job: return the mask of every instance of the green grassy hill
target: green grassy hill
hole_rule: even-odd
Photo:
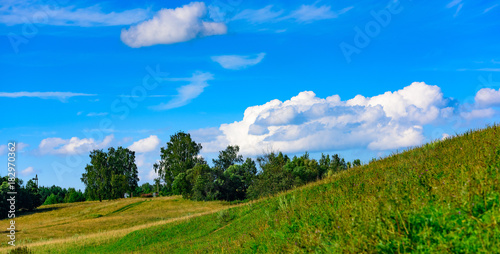
[[[288,253],[317,252],[321,253],[376,252],[392,253],[409,252],[439,253],[456,252],[500,253],[500,171],[500,127],[494,126],[482,130],[468,132],[455,138],[435,142],[378,160],[367,165],[342,172],[330,178],[276,196],[206,215],[145,228],[131,232],[123,236],[111,237],[98,241],[77,241],[29,247],[36,252],[65,253],[110,253],[114,252],[145,253],[251,253],[255,252]]]

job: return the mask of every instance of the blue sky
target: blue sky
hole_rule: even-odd
[[[270,2],[231,0],[198,2],[180,1],[146,1],[136,2],[114,1],[1,1],[0,8],[0,102],[2,106],[0,133],[0,159],[7,161],[6,145],[9,140],[18,142],[17,170],[21,179],[27,180],[38,174],[41,185],[84,188],[80,178],[92,149],[106,149],[110,146],[124,146],[136,151],[141,182],[151,181],[155,176],[151,166],[159,157],[159,150],[177,130],[189,131],[203,146],[202,155],[209,161],[228,144],[239,145],[244,155],[254,157],[268,150],[280,150],[292,155],[308,151],[316,158],[322,152],[340,154],[349,160],[359,158],[364,161],[413,146],[498,122],[500,101],[500,3],[489,1],[452,0],[427,3],[416,1],[280,1]]]

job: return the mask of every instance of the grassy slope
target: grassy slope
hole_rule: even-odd
[[[500,127],[491,127],[484,130],[471,132],[456,138],[429,144],[336,175],[331,178],[271,198],[212,214],[135,231],[123,237],[110,238],[105,242],[75,242],[71,244],[44,246],[34,250],[55,252],[82,253],[99,252],[181,253],[222,252],[234,253],[245,252],[327,252],[465,252],[500,252],[500,227],[497,221],[500,217]]]
[[[211,212],[228,207],[222,202],[196,202],[183,199],[179,196],[149,199],[143,198],[132,198],[99,202],[98,201],[41,206],[32,213],[23,215],[16,219],[18,245],[37,245],[62,241],[69,239],[94,238],[108,238],[105,236],[123,235],[144,226],[158,224],[174,219],[197,214]],[[5,247],[8,242],[2,241],[0,247]],[[7,223],[8,219],[3,221]]]

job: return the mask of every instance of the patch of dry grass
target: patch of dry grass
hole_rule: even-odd
[[[196,202],[182,199],[179,195],[174,197],[144,198],[134,198],[114,200],[100,202],[96,201],[41,206],[32,213],[15,218],[18,231],[16,235],[16,245],[37,246],[69,241],[104,240],[110,238],[122,236],[132,231],[181,219],[189,218],[193,216],[215,212],[227,207],[223,202]],[[0,246],[7,247],[7,242],[3,241]]]

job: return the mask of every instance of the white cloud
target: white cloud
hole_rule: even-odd
[[[486,108],[484,109],[476,109],[472,110],[469,112],[462,112],[461,115],[464,119],[469,120],[480,118],[489,118],[495,115],[495,110],[491,108]]]
[[[446,5],[446,8],[451,8],[461,3],[463,1],[461,0],[454,0],[452,1]]]
[[[24,92],[0,92],[0,97],[14,98],[27,97],[46,99],[57,99],[64,102],[65,101],[69,98],[79,96],[96,96],[96,94],[75,93],[71,92],[28,92],[22,91]]]
[[[30,175],[34,173],[34,171],[33,167],[29,166],[31,167],[28,167],[20,172],[21,177],[22,176],[26,176]]]
[[[441,140],[443,140],[451,138],[451,135],[447,134],[448,133],[443,133],[442,136]]]
[[[36,1],[1,1],[2,8],[0,8],[0,23],[11,25],[30,23],[41,24],[46,24],[60,26],[79,26],[83,27],[98,26],[113,26],[133,24],[146,19],[150,16],[149,10],[139,9],[128,10],[121,12],[112,12],[106,13],[102,11],[99,5],[83,8],[78,8],[74,6],[62,6],[53,1],[57,5],[40,4]]]
[[[154,178],[158,178],[158,174],[156,173],[154,169],[150,169],[147,176],[146,175],[145,179],[150,181],[156,179]]]
[[[20,142],[16,144],[16,150],[19,152],[24,152],[24,149],[30,145],[22,142]]]
[[[160,144],[160,140],[156,135],[152,135],[147,138],[142,139],[135,142],[130,146],[128,148],[138,153],[143,153],[150,152],[156,150],[159,144]]]
[[[455,11],[454,17],[457,17],[459,13],[463,6],[462,2],[460,5],[459,3],[459,6],[457,8],[456,13]]]
[[[495,106],[500,106],[500,89],[497,90],[489,88],[483,88],[478,91],[475,96],[475,100],[476,104],[480,107]]]
[[[177,89],[178,93],[173,99],[166,103],[163,103],[149,108],[156,110],[166,110],[181,107],[188,104],[194,99],[200,95],[208,85],[207,81],[213,79],[213,74],[209,73],[198,72],[193,74],[192,78],[167,78],[166,81],[186,81],[190,82],[188,85],[182,86]]]
[[[423,82],[415,82],[401,90],[394,92],[387,92],[381,95],[375,96],[370,98],[366,98],[360,95],[346,102],[347,105],[373,106],[378,105],[382,106],[387,116],[394,119],[406,118],[408,120],[421,124],[426,124],[435,120],[442,113],[440,109],[448,102],[444,99],[440,88],[436,86],[432,86],[428,85]]]
[[[499,4],[495,4],[487,8],[483,11],[483,14],[486,13],[499,6]]]
[[[106,112],[101,112],[97,113],[95,112],[91,112],[86,115],[86,116],[90,117],[101,116],[105,116],[109,114]]]
[[[139,177],[140,181],[151,181],[158,177],[158,175],[155,171],[153,167],[153,163],[159,162],[153,159],[148,161],[152,161],[150,162],[146,162],[144,155],[146,154],[139,154],[136,158],[136,163],[138,167]]]
[[[322,20],[338,18],[338,16],[345,13],[353,8],[353,6],[347,7],[340,10],[336,11],[331,10],[331,6],[326,5],[318,6],[314,5],[301,5],[298,9],[293,11],[287,15],[283,17],[284,10],[272,10],[275,9],[273,5],[269,5],[263,8],[255,10],[251,9],[247,9],[242,11],[234,16],[230,21],[241,20],[245,20],[251,23],[279,22],[285,20],[294,20],[297,22],[304,23]]]
[[[135,158],[135,162],[138,168],[139,167],[143,167],[145,164],[145,154],[136,154]]]
[[[314,5],[302,5],[300,8],[294,11],[284,19],[289,18],[294,19],[300,22],[308,22],[336,18],[340,15],[345,13],[354,7],[347,7],[336,12],[331,10],[331,7],[325,5],[318,7]]]
[[[16,152],[24,152],[24,149],[30,145],[22,142],[16,142]],[[8,149],[7,145],[0,145],[0,155],[2,155],[7,154],[8,150]]]
[[[275,21],[278,17],[282,15],[284,11],[282,10],[272,11],[273,5],[269,5],[265,7],[264,8],[255,10],[251,9],[247,9],[242,11],[234,16],[231,20],[246,20],[252,23],[262,23],[271,21]]]
[[[58,155],[79,154],[86,153],[94,149],[102,149],[107,147],[111,142],[114,138],[113,134],[107,136],[100,142],[95,141],[93,138],[85,138],[81,139],[77,137],[72,137],[71,139],[53,138],[49,138],[43,139],[39,145],[39,151],[41,155],[48,154]]]
[[[190,40],[201,37],[226,34],[227,28],[224,23],[207,21],[206,17],[207,11],[204,2],[194,2],[175,9],[162,9],[151,19],[130,27],[121,31],[121,40],[127,45],[134,48],[159,44],[171,44]]]
[[[459,13],[463,6],[462,0],[454,0],[452,1],[446,5],[446,8],[452,8],[456,6],[457,6],[457,8],[454,14],[454,17],[458,16]]]
[[[436,122],[453,114],[453,108],[448,106],[449,100],[444,97],[439,87],[428,85],[422,82],[416,82],[398,91],[385,93],[374,97],[366,97],[359,95],[350,100],[342,101],[337,94],[326,98],[319,98],[311,91],[302,92],[286,101],[273,100],[262,105],[247,108],[241,121],[221,125],[216,132],[212,128],[195,131],[195,136],[209,135],[201,141],[205,152],[217,152],[229,144],[235,144],[240,146],[242,153],[249,155],[256,155],[270,149],[286,152],[294,152],[330,150],[357,148],[367,148],[373,150],[384,150],[419,145],[424,141],[423,130],[423,125]]]
[[[213,55],[212,60],[220,64],[223,68],[235,70],[243,69],[257,64],[261,62],[265,56],[265,53],[258,53],[260,54],[252,55],[228,55],[214,56]]]

